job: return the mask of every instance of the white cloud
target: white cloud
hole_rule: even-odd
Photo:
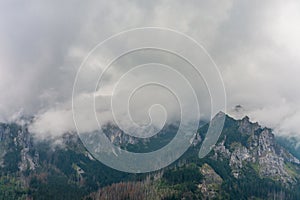
[[[29,127],[29,131],[35,133],[36,137],[40,139],[43,139],[54,138],[61,135],[62,133],[66,133],[70,131],[74,131],[75,130],[72,116],[72,111],[70,110],[61,109],[55,110],[56,109],[51,109],[42,114],[37,116],[34,120],[34,123]]]
[[[23,109],[24,114],[37,115],[36,121],[31,129],[43,136],[50,134],[57,135],[70,130],[75,130],[71,110],[71,101],[72,87],[76,72],[82,60],[88,51],[98,43],[113,34],[133,27],[150,26],[160,26],[172,28],[192,36],[206,47],[220,68],[227,89],[228,109],[240,103],[245,109],[245,113],[253,119],[273,128],[280,134],[299,134],[300,126],[297,122],[299,118],[300,108],[299,104],[300,100],[299,87],[300,59],[298,55],[300,50],[300,13],[300,1],[292,0],[285,2],[277,0],[273,1],[193,1],[186,2],[165,0],[144,2],[140,1],[98,1],[84,2],[80,1],[48,2],[31,1],[25,4],[16,4],[5,2],[0,2],[0,89],[1,93],[0,102],[0,120],[10,119],[13,114]],[[112,70],[107,79],[117,77],[120,72]],[[86,119],[86,127],[94,127]],[[102,115],[110,119],[109,114],[103,111]],[[107,95],[111,89],[108,84]],[[137,108],[144,106],[137,104]]]

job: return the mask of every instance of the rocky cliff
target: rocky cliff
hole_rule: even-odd
[[[261,177],[268,177],[289,184],[295,183],[299,175],[293,172],[297,170],[300,163],[300,161],[277,143],[271,129],[263,128],[256,123],[251,123],[248,117],[244,117],[243,119],[237,121],[237,129],[222,135],[218,144],[214,148],[214,157],[216,160],[225,158],[229,160],[229,165],[232,169],[232,173],[235,178],[239,178],[243,173],[243,167],[250,165],[258,172]],[[233,119],[227,118],[227,121],[233,121]],[[233,137],[238,136],[238,139]]]

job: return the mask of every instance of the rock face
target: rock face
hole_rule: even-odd
[[[255,123],[251,123],[249,117],[247,116],[246,115],[243,119],[238,122],[239,126],[238,130],[242,133],[248,134],[249,135],[253,135],[255,132],[256,131],[260,128],[261,128],[259,124],[257,122]]]
[[[234,132],[223,133],[223,137],[219,138],[222,140],[214,147],[215,154],[213,159],[228,159],[230,167],[231,167],[233,176],[238,179],[239,177],[243,175],[243,168],[250,165],[259,173],[261,177],[269,177],[273,179],[278,180],[284,183],[291,184],[295,183],[297,178],[294,173],[291,172],[291,168],[286,165],[292,164],[296,167],[300,164],[300,161],[276,143],[274,134],[273,134],[271,129],[261,127],[256,123],[250,122],[248,117],[244,117],[243,119],[238,121],[237,125]],[[229,122],[230,121],[234,120],[228,117]]]
[[[218,194],[221,185],[223,181],[223,179],[216,173],[212,167],[207,164],[204,164],[201,168],[200,170],[204,177],[204,178],[201,184],[198,185],[199,188],[204,197],[204,199],[213,199],[217,197],[217,192]]]
[[[4,157],[10,153],[10,154],[14,154],[17,159],[18,163],[6,163],[11,165],[15,164],[19,170],[19,171],[23,172],[27,170],[35,170],[35,169],[38,164],[39,157],[38,152],[34,151],[32,151],[31,152],[33,143],[32,138],[28,130],[26,125],[22,126],[21,126],[14,124],[0,124],[0,140],[2,152],[0,157],[1,165],[4,167],[5,162]]]
[[[114,145],[121,146],[131,144],[136,144],[138,142],[138,138],[126,134],[125,135],[123,131],[116,127],[111,125],[107,125],[104,130],[104,132],[109,139]]]

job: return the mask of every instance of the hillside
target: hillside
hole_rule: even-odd
[[[250,122],[248,117],[238,120],[226,116],[225,126],[217,144],[213,148],[209,155],[202,159],[198,159],[198,153],[202,142],[205,136],[208,124],[202,126],[199,130],[195,140],[189,150],[178,160],[170,166],[159,171],[146,174],[130,174],[114,170],[102,164],[91,156],[83,146],[76,134],[72,133],[66,133],[62,137],[49,140],[37,140],[27,129],[28,125],[8,124],[0,123],[0,163],[1,167],[0,190],[0,199],[146,199],[300,199],[300,161],[289,152],[290,151],[278,143],[271,129],[262,127],[257,123]],[[142,152],[154,150],[159,148],[171,140],[176,130],[176,126],[169,125],[159,135],[149,139],[140,140],[126,135],[115,127],[107,126],[107,135],[115,144],[131,151]]]

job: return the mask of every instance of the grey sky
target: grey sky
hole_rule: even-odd
[[[232,0],[216,1],[165,1],[29,1],[25,2],[1,1],[0,6],[0,117],[2,121],[11,119],[14,115],[22,110],[26,114],[41,116],[34,128],[37,132],[46,133],[58,133],[74,129],[70,108],[72,88],[76,72],[81,62],[91,48],[111,35],[131,28],[147,26],[156,26],[172,28],[189,35],[204,45],[220,68],[224,80],[227,93],[228,105],[227,109],[231,114],[236,116],[247,114],[254,120],[271,127],[281,134],[296,134],[300,132],[300,92],[299,94],[300,81],[298,77],[300,73],[300,2],[296,0],[280,1],[236,1]],[[245,108],[242,114],[233,112],[232,108],[239,103]]]

